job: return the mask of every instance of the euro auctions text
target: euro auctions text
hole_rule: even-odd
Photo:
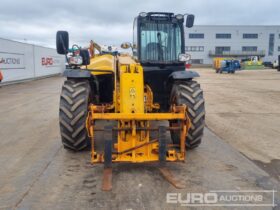
[[[274,193],[277,191],[271,190],[256,191],[250,190],[224,190],[214,191],[215,190],[204,193],[195,192],[181,193],[167,193],[166,198],[166,202],[169,204],[176,204],[182,206],[268,206],[275,207],[276,205],[274,199]]]

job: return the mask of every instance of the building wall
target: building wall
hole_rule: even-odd
[[[55,49],[47,48],[19,42],[3,39],[0,38],[0,70],[2,73],[4,78],[2,82],[12,82],[20,80],[31,79],[39,77],[57,74],[62,72],[64,68],[65,64],[65,57],[57,54]]]
[[[242,51],[242,47],[247,46],[256,46],[258,51],[264,51],[265,55],[262,59],[265,61],[273,61],[277,59],[278,54],[280,54],[280,26],[217,26],[213,26],[200,25],[189,29],[185,29],[185,43],[186,47],[197,46],[205,47],[203,51],[188,51],[187,53],[191,54],[192,59],[199,59],[203,60],[203,64],[212,64],[213,56],[209,56],[210,51],[214,52],[217,46],[229,46],[231,51]],[[273,55],[269,55],[269,38],[270,34],[274,34],[274,44]],[[231,39],[217,39],[215,35],[219,33],[220,34],[231,34]],[[244,39],[242,34],[258,34],[258,39]],[[194,34],[200,33],[204,34],[204,38],[190,38],[188,34]],[[239,56],[238,58],[240,59],[245,56]]]

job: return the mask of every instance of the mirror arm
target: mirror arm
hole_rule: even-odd
[[[67,57],[67,53],[65,53],[65,58],[68,64],[69,64],[69,59]]]

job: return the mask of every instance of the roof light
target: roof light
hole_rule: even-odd
[[[141,12],[140,11],[139,16],[144,17],[148,16],[147,15],[147,13],[145,12]]]
[[[176,14],[178,15],[175,15],[176,19],[180,20],[184,18],[184,15],[180,14]]]

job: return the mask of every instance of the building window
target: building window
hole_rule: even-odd
[[[185,50],[188,52],[203,52],[204,50],[204,46],[186,46]]]
[[[245,33],[247,34],[243,34],[243,39],[258,39],[258,34],[249,34]]]
[[[221,54],[222,56],[223,52],[228,52],[232,49],[228,46],[220,46],[215,48],[215,53],[217,54]]]
[[[278,52],[280,52],[280,46],[278,46]]]
[[[275,35],[274,34],[270,34],[269,37],[269,47],[268,54],[269,56],[273,56],[274,51],[274,47]]]
[[[203,64],[203,59],[192,59],[191,62],[193,64]]]
[[[231,39],[231,34],[223,33],[218,33],[220,34],[216,34],[216,39]]]
[[[190,39],[204,39],[204,34],[202,33],[190,33],[189,36]]]
[[[191,51],[197,51],[197,47],[195,46],[191,46]]]
[[[256,52],[257,50],[257,46],[244,46],[243,48],[242,46],[242,51],[245,52],[254,52],[252,51]]]
[[[204,47],[203,46],[199,46],[199,51],[202,52],[204,51]]]

